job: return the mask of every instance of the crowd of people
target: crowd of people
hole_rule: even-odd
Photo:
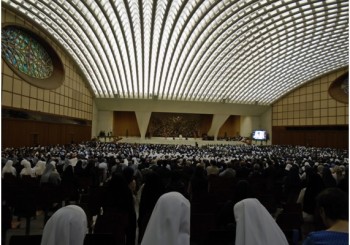
[[[218,178],[232,180],[234,189],[223,202],[217,217],[218,226],[227,226],[233,223],[236,231],[235,244],[248,244],[251,239],[261,240],[262,233],[268,232],[283,244],[287,244],[283,232],[279,229],[271,212],[262,205],[259,199],[259,190],[271,192],[278,208],[287,203],[300,203],[302,207],[302,214],[305,222],[313,223],[317,218],[319,195],[325,190],[332,188],[348,195],[348,151],[340,149],[305,147],[301,146],[243,145],[208,145],[204,146],[110,143],[92,141],[79,144],[14,148],[2,149],[2,172],[3,182],[9,174],[21,180],[24,176],[34,178],[42,185],[58,186],[65,190],[69,190],[64,201],[79,203],[79,195],[89,192],[90,187],[105,187],[96,222],[92,225],[96,232],[101,228],[103,216],[113,217],[116,210],[126,213],[126,244],[164,244],[165,239],[170,244],[190,244],[190,213],[193,209],[190,204],[202,201],[201,197],[212,190],[211,179]],[[247,237],[242,237],[243,231],[252,222],[257,225],[259,222],[244,220],[242,225],[242,218],[247,219],[247,215],[241,215],[251,206],[258,210],[263,222],[269,223],[269,227],[276,227],[275,231],[266,231],[261,227],[255,228],[260,231],[254,233],[261,238]],[[167,219],[168,207],[172,212],[176,211],[176,220]],[[331,216],[331,220],[336,218],[344,221],[344,216]],[[332,227],[335,223],[328,220],[327,227]],[[316,237],[311,234],[306,244]],[[46,224],[52,223],[53,215]],[[330,213],[324,211],[323,218]],[[330,207],[323,203],[325,210]],[[180,226],[182,231],[174,231]],[[83,186],[81,179],[85,180]]]

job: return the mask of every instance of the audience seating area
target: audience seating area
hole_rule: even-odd
[[[39,211],[45,213],[44,224],[58,208],[73,203],[83,208],[88,218],[89,232],[84,240],[85,245],[125,244],[125,240],[129,219],[126,213],[101,209],[109,180],[113,173],[120,171],[127,167],[132,168],[136,185],[134,192],[135,210],[137,214],[144,177],[150,170],[160,174],[166,191],[172,180],[170,172],[180,172],[180,182],[185,186],[183,195],[189,199],[191,204],[191,245],[223,245],[234,244],[235,234],[235,223],[231,221],[223,221],[227,211],[233,218],[233,205],[238,201],[240,189],[236,187],[240,181],[247,181],[249,185],[249,192],[245,193],[245,197],[253,197],[258,199],[272,215],[286,236],[290,244],[300,244],[305,235],[302,203],[288,200],[288,194],[285,190],[286,179],[290,171],[285,167],[289,164],[298,168],[300,183],[298,190],[308,186],[304,176],[306,166],[316,172],[319,165],[333,169],[337,166],[344,166],[342,178],[346,182],[348,177],[347,151],[338,150],[276,146],[209,146],[198,148],[190,146],[157,146],[87,142],[80,145],[14,149],[3,149],[3,166],[7,159],[13,159],[17,172],[17,176],[7,173],[2,176],[2,198],[3,208],[2,223],[3,231],[2,240],[4,245],[6,229],[11,229],[10,221],[26,219],[26,234],[10,236],[9,245],[25,244],[30,245],[40,244],[41,235],[31,235],[31,223]],[[75,171],[73,190],[68,190],[61,184],[57,186],[40,183],[40,176],[20,176],[20,159],[26,158],[30,160],[34,169],[36,159],[43,159],[47,162],[55,161],[57,170],[62,177],[63,171],[59,166],[61,154],[71,162],[65,163],[70,165],[76,159],[74,168],[81,162],[91,166],[89,175],[80,175]],[[231,162],[235,173],[235,177],[225,177],[218,175],[203,176],[207,182],[207,189],[199,194],[193,188],[190,194],[188,186],[192,183],[196,166],[201,166],[206,170],[212,162],[222,173]],[[101,163],[107,163],[106,172],[101,171]],[[313,151],[319,152],[316,158],[309,157]],[[98,215],[100,220],[97,225],[95,221]],[[314,224],[313,229],[323,228]],[[338,183],[340,188],[341,178]],[[109,215],[101,215],[102,212]]]

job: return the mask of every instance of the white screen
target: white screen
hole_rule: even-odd
[[[258,131],[254,131],[253,135],[253,139],[260,140],[265,140],[266,138],[266,131],[256,130]]]

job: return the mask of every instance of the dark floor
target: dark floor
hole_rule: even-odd
[[[37,212],[37,216],[36,217],[31,219],[30,228],[30,235],[38,235],[42,234],[44,225],[44,214],[41,212]],[[26,221],[23,217],[20,221],[20,225],[18,228],[14,228],[7,230],[6,235],[6,243],[3,245],[9,245],[9,241],[11,236],[14,235],[25,235],[26,233]],[[13,218],[13,223],[17,222],[17,218],[15,215]],[[2,236],[4,235],[3,233]]]
[[[36,217],[30,219],[30,228],[29,235],[42,235],[44,227],[44,214],[41,210],[36,212]],[[26,220],[25,218],[21,218],[19,222],[21,224],[16,228],[14,228],[8,229],[5,235],[5,244],[4,244],[1,241],[1,245],[8,245],[10,240],[11,236],[16,235],[26,235]],[[13,216],[12,223],[17,226],[18,220],[17,221],[17,216]],[[138,210],[138,201],[135,200],[135,210]],[[136,231],[136,241],[137,241],[138,232],[138,228]],[[3,240],[3,238],[4,234],[1,234]],[[70,204],[75,204],[74,202]],[[61,204],[64,205],[64,203]],[[52,215],[52,213],[49,214]],[[137,214],[138,216],[138,211]]]

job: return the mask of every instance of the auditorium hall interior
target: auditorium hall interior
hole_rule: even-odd
[[[258,235],[266,232],[272,236],[281,236],[284,244],[306,244],[312,233],[327,229],[320,216],[316,197],[327,188],[336,188],[348,194],[349,100],[348,75],[349,54],[348,1],[344,0],[173,0],[1,0],[1,51],[2,55],[1,78],[1,170],[2,226],[1,245],[32,244],[60,244],[51,237],[55,215],[73,205],[84,211],[86,233],[72,245],[117,244],[171,244],[206,245],[251,244],[241,237],[242,227],[237,218],[236,205],[248,199],[256,201],[268,216],[264,220],[271,228],[256,227],[256,241],[265,242]],[[160,218],[157,222],[157,206],[174,199],[170,206],[181,214],[173,216],[172,222],[181,222],[181,228],[175,236]],[[319,188],[310,196],[312,175],[320,176]],[[125,181],[132,204],[123,201],[129,199],[121,189]],[[198,178],[200,170],[206,187],[200,191]],[[326,170],[330,172],[332,185],[325,181]],[[242,193],[242,182],[248,185],[250,192]],[[175,237],[184,237],[183,241],[169,241]],[[123,210],[124,205],[133,206],[127,211]],[[176,202],[182,202],[177,210]]]

